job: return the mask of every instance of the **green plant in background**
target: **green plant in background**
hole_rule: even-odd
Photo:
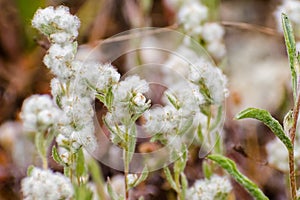
[[[282,21],[285,41],[287,49],[292,78],[292,86],[294,103],[294,107],[291,111],[287,113],[283,123],[283,128],[277,120],[273,118],[269,112],[264,110],[253,108],[249,108],[237,114],[236,119],[253,118],[259,120],[269,127],[276,136],[285,146],[288,151],[289,169],[289,177],[291,197],[293,200],[297,199],[296,189],[297,190],[296,184],[295,171],[295,160],[294,153],[295,155],[294,147],[296,135],[296,131],[299,113],[300,105],[300,101],[299,84],[298,86],[299,78],[299,56],[297,56],[296,49],[295,41],[291,24],[288,18],[285,14],[282,14]],[[254,196],[258,198],[255,194]]]

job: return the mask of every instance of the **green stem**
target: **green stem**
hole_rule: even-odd
[[[129,189],[127,177],[129,172],[129,163],[127,162],[128,158],[128,153],[126,149],[123,150],[124,158],[124,174],[125,190],[125,200],[128,200],[129,198]]]
[[[298,92],[296,103],[293,110],[293,125],[289,132],[291,141],[293,146],[293,150],[289,150],[289,175],[290,179],[291,195],[293,200],[296,200],[296,187],[297,189],[296,183],[295,170],[294,163],[295,165],[294,150],[294,144],[296,133],[298,119],[299,115],[300,103],[300,93]]]
[[[293,151],[289,151],[289,176],[290,180],[291,194],[293,200],[296,200],[297,199],[296,194],[296,183],[295,170],[294,163],[295,165],[294,155],[294,151],[292,150]]]

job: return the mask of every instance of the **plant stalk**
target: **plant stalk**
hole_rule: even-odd
[[[296,103],[293,110],[293,123],[292,127],[289,132],[291,141],[293,146],[293,149],[289,151],[289,175],[290,179],[291,195],[293,200],[296,200],[296,187],[297,189],[296,183],[295,170],[294,163],[295,165],[294,150],[294,144],[296,133],[298,119],[299,115],[300,103],[300,93],[298,93],[297,99],[295,103]]]

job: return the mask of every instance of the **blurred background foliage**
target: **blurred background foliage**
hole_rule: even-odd
[[[230,96],[227,101],[227,118],[224,129],[224,138],[227,155],[236,161],[242,171],[258,184],[271,199],[286,199],[286,193],[282,173],[274,169],[267,164],[264,146],[269,140],[273,138],[271,134],[263,134],[268,131],[264,126],[253,121],[237,122],[232,120],[233,116],[239,111],[247,107],[259,107],[268,110],[281,121],[285,112],[289,109],[291,96],[288,65],[282,35],[276,32],[275,21],[272,13],[280,2],[279,0],[219,0],[216,9],[219,13],[220,21],[226,26],[226,33],[225,40],[228,53],[226,65],[224,69],[229,81]],[[49,82],[51,78],[50,71],[43,66],[42,59],[49,45],[48,41],[31,27],[31,20],[34,13],[39,7],[62,4],[70,7],[72,13],[77,15],[81,21],[81,26],[79,36],[79,45],[91,47],[98,41],[132,28],[151,26],[156,27],[166,27],[174,24],[174,10],[168,6],[165,0],[29,0],[0,0],[0,124],[10,121],[20,121],[18,116],[23,100],[32,94],[37,94],[49,93]],[[2,136],[7,129],[0,129],[0,199],[19,199],[19,181],[24,175],[24,171],[19,170],[13,155],[12,151],[17,151],[10,144],[14,143],[20,130],[19,124],[13,124],[13,132],[10,137]],[[189,160],[186,172],[190,181],[202,176],[199,162],[196,158]],[[239,185],[234,184],[237,199],[252,199]],[[154,184],[161,181],[161,177],[151,176],[149,182]],[[150,188],[155,193],[162,188]],[[118,64],[118,69],[122,72],[122,65]],[[197,153],[190,152],[197,158]],[[165,186],[158,184],[158,186],[164,188]],[[208,0],[207,3],[213,2]]]

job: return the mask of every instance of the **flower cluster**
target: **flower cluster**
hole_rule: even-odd
[[[223,177],[215,175],[209,178],[211,179],[197,180],[192,187],[187,190],[186,200],[187,199],[196,200],[222,200],[226,199],[232,188],[230,181],[227,177]]]
[[[35,132],[37,131],[43,133],[50,127],[56,124],[61,114],[61,110],[56,106],[49,95],[33,95],[25,100],[23,104],[21,115],[21,119],[23,120],[23,126],[25,131],[28,132]]]
[[[136,120],[149,108],[150,104],[150,100],[147,101],[146,97],[144,95],[149,89],[149,85],[145,80],[141,80],[138,76],[130,76],[121,81],[117,84],[113,85],[111,91],[112,99],[111,103],[107,103],[108,111],[104,119],[106,126],[110,129],[111,133],[111,140],[116,144],[122,142],[124,147],[128,141],[126,141],[128,137],[126,135],[134,132],[135,128],[134,128]]]
[[[215,22],[210,22],[213,20],[209,19],[210,12],[209,14],[209,8],[201,3],[201,1],[195,0],[182,1],[168,1],[169,4],[173,5],[174,9],[176,9],[178,23],[183,27],[184,33],[189,35],[199,40],[203,40],[205,46],[208,51],[215,59],[220,60],[224,57],[226,53],[226,49],[224,44],[223,37],[225,33],[224,28],[219,24]]]
[[[32,25],[50,38],[51,45],[44,59],[45,65],[50,68],[55,77],[51,82],[51,92],[57,104],[63,111],[56,125],[56,130],[59,135],[57,138],[58,145],[62,148],[58,149],[66,162],[67,160],[67,152],[63,147],[68,146],[74,153],[79,147],[84,146],[92,151],[96,145],[94,134],[94,125],[93,121],[94,113],[92,103],[95,97],[95,91],[105,93],[112,83],[118,82],[120,77],[119,73],[109,64],[102,65],[93,61],[85,62],[75,60],[77,49],[77,43],[75,40],[78,34],[78,30],[80,23],[79,19],[75,16],[71,15],[68,8],[63,6],[56,7],[58,8],[48,7],[37,11],[32,21]]]
[[[71,199],[74,194],[73,186],[68,178],[61,174],[57,172],[55,173],[49,170],[44,170],[37,168],[33,168],[29,176],[22,180],[21,186],[23,195],[25,200],[40,199],[48,200]]]

